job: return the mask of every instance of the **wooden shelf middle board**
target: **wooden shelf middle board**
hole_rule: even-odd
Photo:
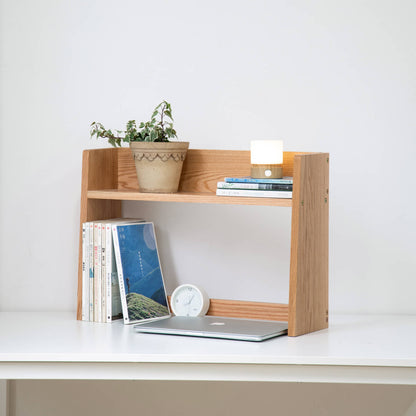
[[[258,198],[250,197],[218,196],[214,193],[210,192],[189,192],[167,193],[143,193],[136,190],[103,189],[105,190],[92,190],[88,191],[87,195],[89,199],[95,199],[137,201],[173,202],[194,203],[219,204],[249,205],[264,206],[269,206],[292,207],[292,199],[286,198]]]

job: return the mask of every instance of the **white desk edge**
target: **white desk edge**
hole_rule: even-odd
[[[76,321],[73,313],[46,313],[0,312],[0,379],[133,380],[203,380],[230,381],[287,382],[341,383],[390,384],[416,385],[416,316],[400,315],[335,316],[330,321],[330,329],[294,338],[285,336],[259,343],[157,335],[137,334],[132,326],[125,326],[120,321],[110,324],[100,324]]]

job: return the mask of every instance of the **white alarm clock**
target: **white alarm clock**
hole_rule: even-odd
[[[191,284],[184,284],[177,287],[172,294],[171,299],[171,308],[175,315],[180,316],[204,316],[208,310],[210,303],[209,297],[202,288]]]

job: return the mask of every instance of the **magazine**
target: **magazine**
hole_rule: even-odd
[[[166,317],[170,315],[160,262],[153,223],[149,222],[134,224],[116,224],[112,225],[114,245],[114,249],[116,261],[124,323],[128,324],[140,321]]]

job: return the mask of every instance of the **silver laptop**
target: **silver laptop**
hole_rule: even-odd
[[[192,336],[199,337],[218,338],[248,341],[262,341],[274,337],[287,334],[288,324],[284,322],[257,320],[208,316],[200,317],[193,317],[173,316],[169,318],[135,325],[135,329],[141,333],[145,333]]]

